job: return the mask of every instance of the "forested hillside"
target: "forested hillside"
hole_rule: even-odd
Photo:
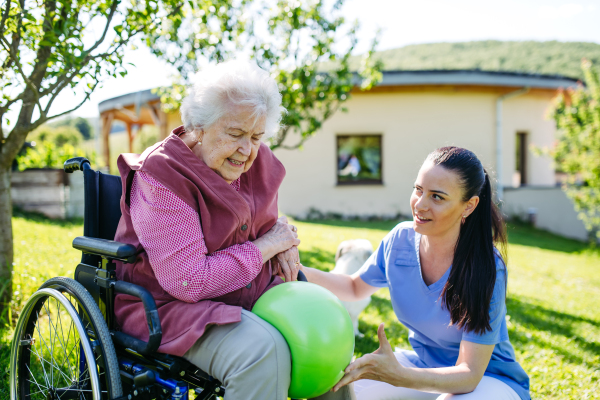
[[[476,42],[442,43],[411,45],[396,49],[381,51],[375,54],[384,62],[384,70],[424,70],[447,69],[477,69],[495,71],[505,71],[547,74],[557,74],[577,78],[583,78],[581,70],[581,59],[586,58],[600,66],[600,44],[581,42],[559,42],[555,41],[539,42],[532,41],[514,42],[490,41],[474,41]],[[354,63],[354,67],[358,67],[358,56]]]

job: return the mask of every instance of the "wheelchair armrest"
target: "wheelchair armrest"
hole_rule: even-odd
[[[81,236],[75,238],[73,241],[73,247],[85,253],[102,256],[111,259],[116,259],[130,263],[134,262],[136,257],[136,248],[132,245],[104,239]]]
[[[156,352],[161,343],[162,337],[162,332],[161,325],[155,301],[151,294],[143,287],[124,281],[116,281],[112,286],[115,292],[130,295],[141,299],[143,304],[146,315],[146,319],[148,324],[149,336],[148,343],[118,331],[112,333],[115,341],[120,345],[133,350],[140,354],[147,355]]]

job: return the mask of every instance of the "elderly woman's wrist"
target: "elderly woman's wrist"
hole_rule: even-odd
[[[259,250],[261,252],[263,260],[263,263],[265,263],[277,254],[272,250],[272,245],[268,239],[263,236],[263,237],[258,238],[252,242]]]

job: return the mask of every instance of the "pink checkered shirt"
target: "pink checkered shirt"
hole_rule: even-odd
[[[172,192],[146,172],[138,171],[134,175],[131,191],[130,212],[135,231],[149,258],[150,264],[159,283],[163,289],[177,299],[190,303],[217,297],[244,287],[257,276],[263,265],[261,252],[252,242],[234,245],[208,255],[198,213]],[[237,192],[240,188],[240,179],[230,183]]]

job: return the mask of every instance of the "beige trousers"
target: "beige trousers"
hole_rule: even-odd
[[[286,400],[290,382],[291,368],[290,352],[287,343],[277,329],[251,312],[242,309],[242,320],[238,323],[210,327],[183,357],[223,383],[226,389],[224,400]],[[321,400],[355,400],[352,388],[346,387],[336,393],[329,392],[317,398]]]
[[[470,393],[462,394],[438,394],[420,391],[412,389],[400,387],[396,387],[384,382],[369,380],[356,380],[354,389],[356,396],[359,400],[521,400],[516,392],[509,386],[505,383],[499,380],[488,376],[484,376],[474,391]],[[419,368],[407,358],[407,354],[417,355],[413,351],[397,349],[395,353],[396,358],[401,365],[408,368]]]

